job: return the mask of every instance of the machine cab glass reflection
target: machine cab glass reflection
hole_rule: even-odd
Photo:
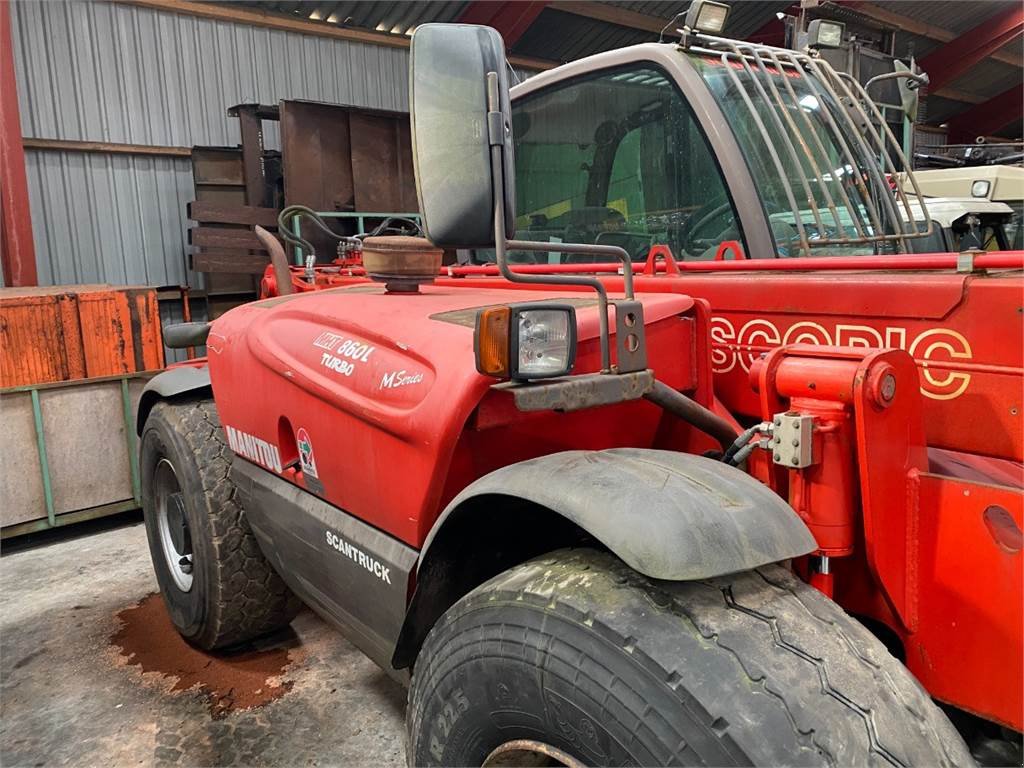
[[[516,101],[512,109],[517,169],[517,232],[520,239],[552,243],[550,252],[510,252],[512,263],[577,263],[595,260],[594,255],[561,253],[557,245],[563,242],[610,245],[624,247],[635,262],[645,260],[652,245],[667,244],[678,259],[711,260],[722,240],[743,240],[734,207],[713,154],[691,110],[673,84],[659,68],[649,65],[608,70],[568,81]],[[481,261],[493,261],[493,253],[477,252]]]

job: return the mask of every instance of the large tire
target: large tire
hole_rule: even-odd
[[[229,472],[233,455],[225,441],[215,405],[209,399],[158,403],[150,412],[142,434],[140,452],[144,515],[152,561],[171,621],[183,637],[196,646],[207,650],[235,645],[287,626],[302,605],[262,555],[242,508]],[[172,531],[170,545],[162,532],[162,517]],[[187,523],[187,530],[180,527],[181,518]]]
[[[590,550],[564,550],[510,569],[483,585],[454,605],[429,633],[414,669],[407,719],[410,765],[481,765],[498,746],[518,740],[534,740],[589,765],[882,765],[905,766],[971,765],[971,757],[955,729],[906,669],[867,631],[832,602],[778,565],[703,582],[651,582],[610,555]]]

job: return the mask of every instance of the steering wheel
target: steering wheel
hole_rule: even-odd
[[[721,231],[710,233],[705,237],[699,237],[699,232],[733,207],[731,201],[720,202],[713,200],[697,210],[683,222],[679,232],[679,237],[683,253],[690,254],[699,254],[718,244],[719,236]],[[785,211],[777,202],[764,199],[763,203],[768,214]]]
[[[731,208],[731,203],[727,201],[723,202],[713,200],[698,209],[685,220],[680,229],[679,236],[682,252],[686,254],[694,254],[701,253],[712,244],[713,236],[702,238],[698,237],[699,232],[713,221]]]

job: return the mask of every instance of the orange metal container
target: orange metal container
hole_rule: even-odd
[[[0,289],[0,387],[4,388],[123,374],[163,368],[164,357],[156,291],[146,287],[117,287],[106,285],[81,285]]]

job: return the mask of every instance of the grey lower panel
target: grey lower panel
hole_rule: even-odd
[[[391,675],[403,676],[391,667],[390,660],[405,616],[410,575],[417,561],[418,552],[317,497],[242,459],[235,458],[231,475],[238,488],[248,519],[266,557],[298,596],[309,605],[337,625],[352,642]]]

